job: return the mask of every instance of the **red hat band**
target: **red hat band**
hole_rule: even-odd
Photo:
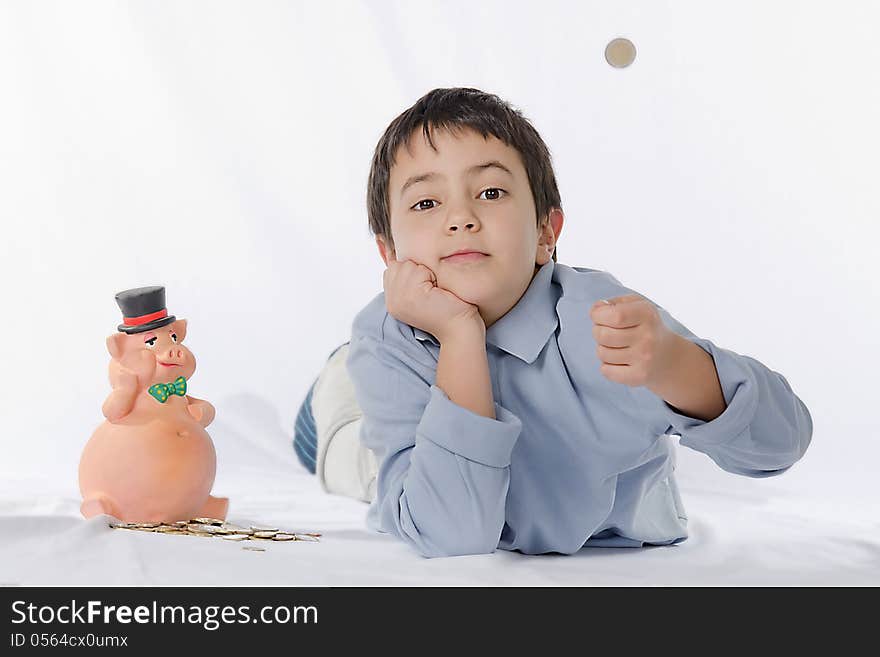
[[[168,316],[167,309],[162,309],[160,311],[136,317],[124,317],[123,320],[124,325],[129,326],[138,326],[159,319],[163,318]]]

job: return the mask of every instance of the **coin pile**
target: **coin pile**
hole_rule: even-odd
[[[236,541],[318,541],[321,534],[317,533],[299,533],[280,530],[276,527],[262,526],[243,527],[214,518],[196,518],[189,521],[179,521],[171,523],[139,523],[111,522],[110,527],[117,529],[125,529],[167,534],[188,535],[207,537],[219,537],[225,540]],[[246,547],[242,549],[265,551],[261,548]]]

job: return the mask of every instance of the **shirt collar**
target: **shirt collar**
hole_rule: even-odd
[[[485,341],[531,364],[537,357],[558,326],[558,318],[556,312],[556,304],[558,297],[551,288],[554,261],[551,259],[537,271],[526,291],[515,305],[510,310],[487,329]],[[427,340],[439,347],[439,342],[430,334],[418,328],[413,327],[414,337],[419,340]]]

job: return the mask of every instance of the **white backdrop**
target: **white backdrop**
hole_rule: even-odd
[[[698,335],[757,359],[785,376],[813,414],[814,440],[804,460],[772,484],[841,506],[873,498],[880,441],[874,418],[878,364],[878,160],[880,149],[880,46],[873,29],[880,20],[877,4],[861,2],[545,2],[516,5],[508,2],[5,2],[0,5],[0,271],[3,317],[0,327],[0,475],[10,491],[27,497],[55,490],[76,494],[77,461],[108,392],[106,339],[121,319],[113,294],[128,287],[165,284],[169,311],[190,321],[187,342],[199,362],[190,390],[216,405],[219,422],[245,399],[254,421],[241,428],[285,455],[298,405],[332,349],[348,339],[352,317],[381,289],[383,265],[366,227],[365,187],[371,153],[386,124],[424,93],[437,86],[473,86],[499,94],[524,111],[551,148],[567,217],[557,253],[564,264],[604,269],[663,306]],[[604,60],[604,47],[614,37],[630,38],[638,50],[633,66],[615,70]],[[711,465],[711,486],[720,491],[743,484]],[[235,453],[218,449],[218,477]],[[709,459],[680,447],[695,468]]]

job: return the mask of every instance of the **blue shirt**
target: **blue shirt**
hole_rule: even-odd
[[[706,454],[724,471],[750,477],[778,476],[803,456],[811,441],[812,421],[808,410],[783,377],[752,358],[719,347],[709,340],[697,337],[650,299],[667,327],[704,349],[714,360],[727,407],[721,415],[708,422],[682,415],[646,388],[611,382],[601,374],[588,309],[598,300],[633,293],[608,272],[550,262],[541,267],[516,305],[485,331],[496,419],[481,416],[453,402],[435,383],[440,346],[434,337],[389,315],[382,292],[355,316],[347,365],[363,415],[360,439],[375,454],[378,467],[376,494],[367,513],[367,528],[396,535],[426,557],[489,553],[498,548],[532,554],[552,552],[570,554],[586,546],[634,547],[676,543],[687,538],[687,517],[674,476],[674,447],[670,435],[679,435],[681,444]]]

